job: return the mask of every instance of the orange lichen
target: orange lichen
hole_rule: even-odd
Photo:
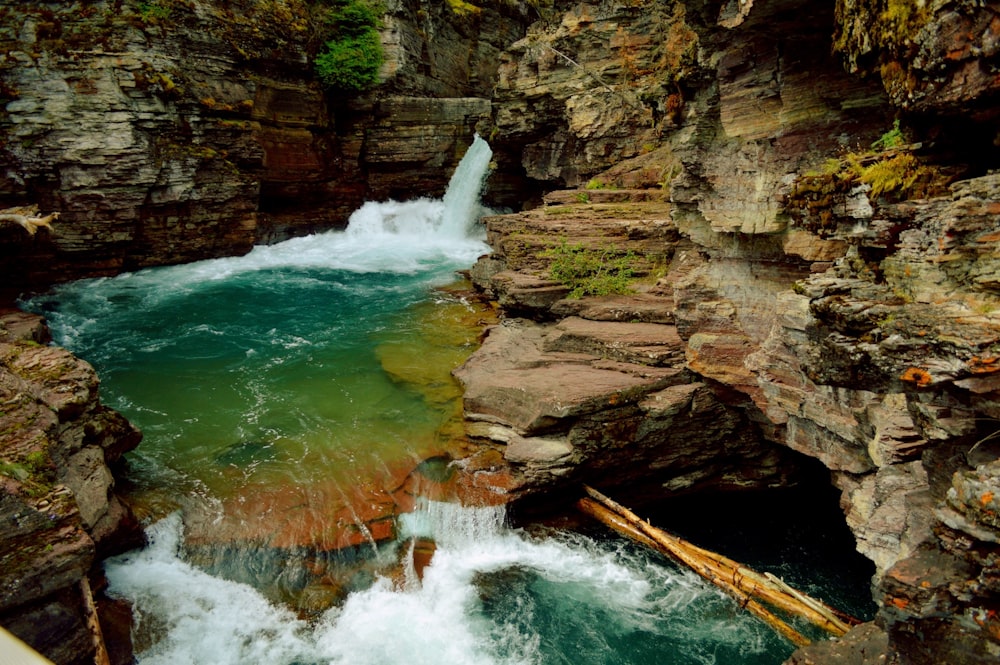
[[[994,493],[989,491],[988,491],[981,495],[980,500],[981,503],[984,507],[990,504],[994,498]]]
[[[972,356],[967,364],[971,372],[975,374],[982,374],[1000,371],[1000,358],[994,356],[986,357]]]
[[[904,371],[900,378],[904,381],[913,383],[920,387],[925,387],[931,384],[932,378],[929,372],[924,369],[916,367],[910,367]]]
[[[909,604],[909,600],[904,598],[894,597],[888,598],[888,603],[899,609],[906,609]]]

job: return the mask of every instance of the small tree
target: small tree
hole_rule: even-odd
[[[360,92],[378,84],[378,74],[384,60],[384,56],[378,30],[381,26],[382,5],[368,0],[338,0],[328,13],[327,22],[332,26],[332,36],[325,44],[322,51],[315,59],[315,69],[323,84],[329,88],[349,92]]]

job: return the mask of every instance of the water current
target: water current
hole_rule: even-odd
[[[447,373],[468,354],[475,341],[454,326],[472,307],[445,287],[487,249],[474,222],[480,213],[478,194],[491,157],[489,146],[477,136],[441,200],[368,203],[353,215],[347,229],[256,248],[248,255],[75,282],[24,304],[47,315],[57,342],[94,364],[102,378],[102,398],[144,430],[145,440],[128,458],[128,492],[148,525],[149,546],[106,562],[111,594],[131,600],[135,611],[134,637],[141,664],[397,665],[586,664],[779,664],[792,648],[728,599],[687,572],[614,537],[548,528],[514,529],[507,525],[503,508],[465,506],[426,500],[400,519],[397,539],[377,546],[359,529],[358,546],[333,555],[346,523],[361,521],[357,497],[375,497],[421,459],[448,454],[447,424],[455,420],[459,393]],[[437,549],[420,579],[408,555],[416,537],[433,539]]]

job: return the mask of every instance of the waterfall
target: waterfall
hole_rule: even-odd
[[[181,521],[175,514],[150,528],[150,547],[106,562],[111,592],[129,599],[137,609],[139,641],[154,644],[138,656],[142,665],[189,663],[224,665],[246,663],[360,665],[521,665],[570,662],[593,665],[614,662],[673,664],[742,663],[738,654],[760,654],[769,635],[768,629],[732,613],[729,599],[702,584],[696,577],[650,561],[645,555],[571,534],[551,533],[537,539],[503,525],[503,511],[426,501],[403,529],[420,535],[435,534],[439,547],[421,583],[403,587],[389,578],[380,578],[311,622],[267,601],[250,586],[214,577],[182,560]]]
[[[493,153],[487,142],[476,133],[473,143],[463,157],[450,180],[443,200],[444,212],[440,229],[443,234],[459,237],[469,235],[470,223],[478,218],[481,210],[480,197],[484,179],[488,172]]]
[[[419,198],[407,201],[367,202],[350,216],[347,233],[351,237],[383,237],[390,236],[403,237],[422,243],[431,242],[464,241],[474,234],[474,224],[481,214],[480,194],[489,169],[492,152],[487,142],[477,134],[451,177],[443,199]]]
[[[434,302],[432,287],[447,284],[487,249],[473,223],[482,212],[477,198],[492,155],[487,142],[477,137],[454,174],[444,198],[367,203],[352,216],[348,228],[254,248],[250,254],[63,285],[26,305],[47,315],[57,341],[95,365],[102,378],[102,397],[145,431],[144,444],[128,458],[137,482],[131,496],[162,520],[149,527],[150,547],[106,561],[108,592],[133,603],[140,664],[411,665],[545,665],[549,663],[689,665],[774,663],[788,655],[783,644],[774,645],[767,626],[734,613],[732,601],[693,578],[623,544],[555,530],[528,534],[507,525],[503,509],[421,501],[417,511],[400,519],[397,542],[360,544],[341,562],[323,538],[336,515],[366,521],[343,507],[344,488],[371,484],[389,460],[427,459],[422,440],[434,442],[452,406],[439,412],[383,366],[377,352],[414,336],[409,305]],[[421,576],[391,567],[417,537],[434,539],[437,548]],[[404,346],[400,356],[438,358],[435,346]],[[164,517],[164,506],[180,508]]]

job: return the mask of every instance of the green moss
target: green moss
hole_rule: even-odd
[[[454,13],[459,16],[471,16],[478,15],[482,12],[482,8],[472,4],[463,0],[447,0],[449,6]]]
[[[169,18],[172,9],[162,0],[152,0],[150,1],[141,1],[135,3],[137,13],[144,22],[154,22]]]
[[[612,246],[597,250],[585,248],[581,245],[571,245],[564,237],[560,244],[541,253],[541,257],[553,259],[548,271],[550,278],[570,288],[569,298],[580,298],[586,295],[604,295],[631,293],[631,284],[635,272],[633,266],[637,258],[631,250],[623,253]]]
[[[597,178],[593,178],[587,182],[585,188],[589,190],[611,189],[615,188],[611,184]]]
[[[27,496],[34,497],[42,496],[50,492],[54,486],[56,479],[56,468],[47,450],[37,450],[27,454],[23,459],[16,461],[0,460],[0,474],[16,480],[21,483],[22,490]]]

